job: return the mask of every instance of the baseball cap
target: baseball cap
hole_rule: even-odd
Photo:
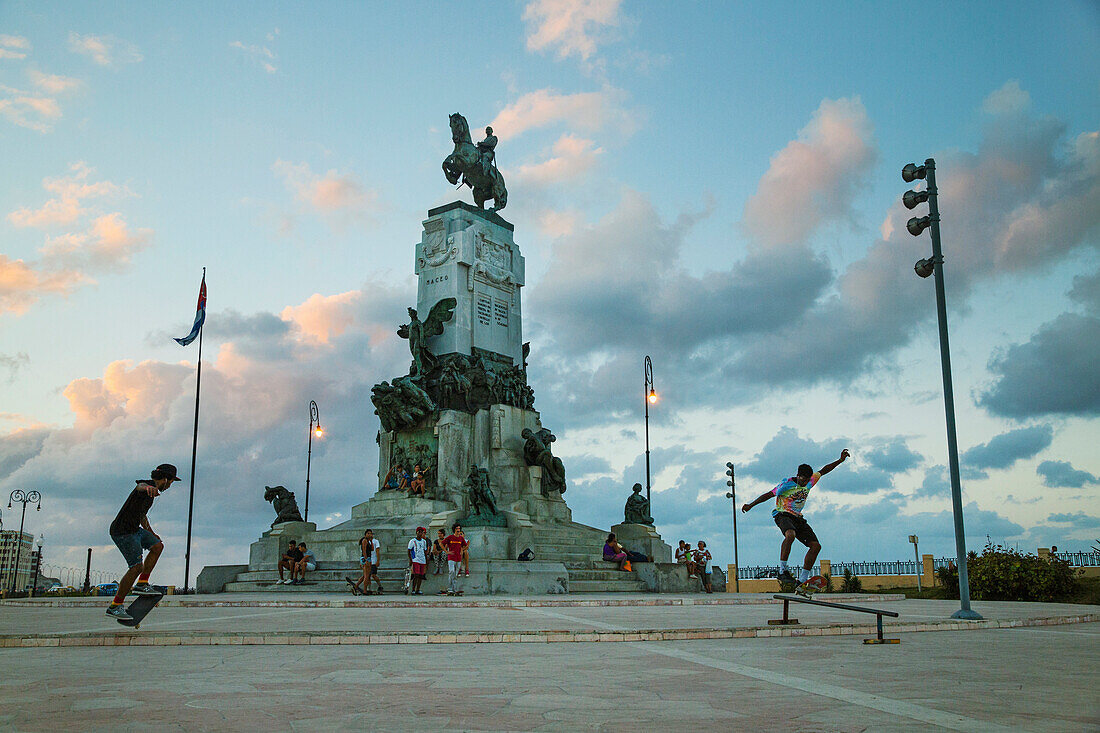
[[[168,478],[170,483],[182,480],[177,474],[177,467],[171,464],[159,464],[151,473],[151,477],[155,480],[159,478]]]

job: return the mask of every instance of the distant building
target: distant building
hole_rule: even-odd
[[[33,546],[34,535],[25,532],[21,533],[14,530],[2,530],[0,534],[0,588],[7,590],[12,589],[14,581],[15,590],[22,591],[32,582],[35,557],[38,553]],[[18,554],[18,567],[16,567],[16,558]]]

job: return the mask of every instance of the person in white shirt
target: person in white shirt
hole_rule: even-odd
[[[422,595],[421,585],[426,575],[426,571],[428,552],[428,542],[426,538],[427,531],[425,527],[417,527],[415,538],[409,541],[408,546],[409,559],[412,579],[410,593],[414,595]]]

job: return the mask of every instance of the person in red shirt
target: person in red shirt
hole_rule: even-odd
[[[462,591],[458,586],[464,551],[469,543],[463,535],[461,525],[455,523],[452,528],[452,534],[443,539],[443,544],[447,551],[448,558],[449,581],[447,590],[441,590],[439,594],[454,595],[461,595]]]

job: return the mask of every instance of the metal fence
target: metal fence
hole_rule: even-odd
[[[915,560],[897,561],[847,562],[831,562],[830,575],[836,578],[843,577],[845,569],[850,569],[852,574],[857,576],[880,575],[918,575],[923,572],[922,563]],[[1100,552],[1060,552],[1052,554],[1058,559],[1066,562],[1075,567],[1100,567]],[[738,579],[776,578],[779,572],[778,564],[769,566],[747,566],[738,568]],[[952,557],[933,558],[933,570],[954,565],[956,559]],[[812,570],[812,574],[820,574],[820,566],[815,566]],[[791,565],[791,572],[796,573],[801,566]]]
[[[842,577],[846,568],[851,570],[852,574],[857,576],[878,575],[917,575],[923,572],[921,564],[914,560],[907,561],[843,562],[831,562],[830,567],[830,575],[837,578]],[[780,567],[776,566],[749,566],[738,568],[738,579],[776,578]],[[954,562],[954,558],[933,558],[934,569],[945,567]],[[816,566],[811,570],[811,574],[820,574],[820,566]],[[797,566],[791,566],[791,572],[795,573],[801,568]]]
[[[1100,566],[1100,553],[1096,552],[1059,552],[1057,553],[1051,553],[1058,559],[1064,561],[1075,567],[1093,567]]]

